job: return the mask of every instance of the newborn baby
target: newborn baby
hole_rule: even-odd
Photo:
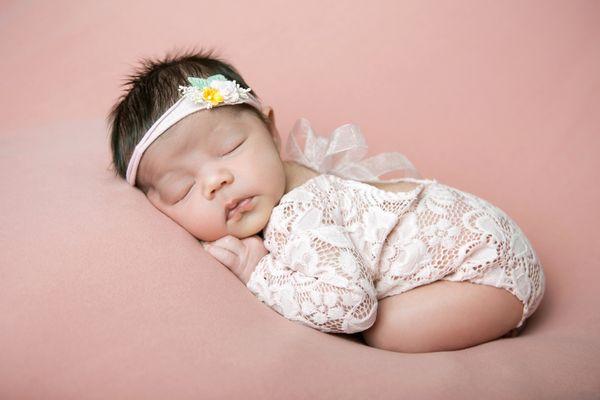
[[[130,83],[132,88],[111,110],[113,160],[118,174],[143,192],[153,205],[201,241],[209,252],[235,274],[256,297],[288,319],[327,333],[361,333],[368,345],[388,350],[414,352],[460,349],[489,341],[523,328],[525,320],[537,309],[544,292],[544,276],[540,262],[521,230],[503,211],[475,196],[430,180],[407,177],[386,181],[379,178],[371,163],[339,162],[337,170],[318,156],[319,146],[296,154],[294,159],[281,159],[281,142],[272,107],[263,104],[232,66],[207,55],[195,54],[149,63]],[[301,134],[314,144],[308,120],[300,119],[294,128],[290,140]],[[359,133],[356,127],[347,124],[333,133],[355,137]],[[409,174],[415,172],[408,161],[395,165]]]

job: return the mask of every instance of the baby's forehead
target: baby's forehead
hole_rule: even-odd
[[[166,143],[178,141],[188,135],[193,135],[198,138],[202,138],[207,136],[220,126],[226,126],[243,122],[243,118],[240,112],[236,112],[229,107],[221,107],[205,110],[203,110],[193,113],[179,121],[168,129],[168,130],[156,140],[162,143]]]
[[[192,114],[176,124],[176,130],[181,130],[183,134],[194,132],[196,134],[201,133],[208,134],[220,127],[227,127],[233,125],[250,125],[256,123],[256,119],[253,112],[245,109],[237,109],[234,107],[220,107],[201,111]]]

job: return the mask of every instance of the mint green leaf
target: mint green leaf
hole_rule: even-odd
[[[214,81],[223,81],[228,80],[221,74],[216,74],[207,78],[206,80],[208,83],[209,84]]]
[[[202,89],[207,86],[208,86],[208,82],[204,79],[195,77],[188,77],[187,79],[192,85],[192,86]]]

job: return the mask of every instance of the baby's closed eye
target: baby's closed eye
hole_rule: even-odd
[[[230,150],[226,151],[225,152],[223,155],[226,155],[231,153],[238,149],[245,141],[245,139],[244,139],[232,148],[229,145]]]

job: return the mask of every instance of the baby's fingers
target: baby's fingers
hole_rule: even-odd
[[[244,254],[245,250],[245,244],[239,239],[232,235],[228,235],[210,243],[212,245],[216,245],[223,248],[228,250],[239,256],[240,255]]]
[[[213,244],[204,245],[205,249],[213,256],[219,261],[230,269],[235,266],[238,262],[238,256],[234,253],[229,250]]]

